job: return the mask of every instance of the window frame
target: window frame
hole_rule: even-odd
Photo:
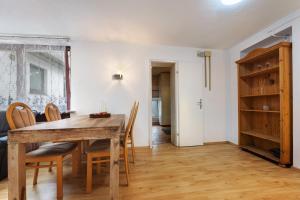
[[[30,63],[29,66],[30,73],[29,74],[29,94],[32,95],[47,95],[47,69],[44,68],[32,63]],[[31,69],[32,67],[36,68],[43,72],[42,83],[43,83],[42,88],[43,88],[42,91],[38,91],[36,90],[31,88]]]

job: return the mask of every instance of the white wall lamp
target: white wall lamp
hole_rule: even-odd
[[[112,79],[115,80],[122,80],[123,79],[123,75],[120,73],[116,74],[113,74]]]

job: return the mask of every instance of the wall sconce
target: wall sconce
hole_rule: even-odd
[[[122,80],[123,79],[123,75],[120,73],[118,74],[114,74],[112,77],[113,80]]]

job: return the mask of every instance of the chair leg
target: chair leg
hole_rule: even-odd
[[[90,144],[89,145],[89,140],[85,140],[83,141],[82,142],[82,150],[81,150],[83,154],[86,153],[86,149],[88,148]]]
[[[96,166],[96,173],[99,175],[101,172],[101,164],[103,163],[97,163]],[[102,159],[100,158],[96,159],[99,161]]]
[[[72,156],[72,174],[74,177],[78,175],[78,172],[80,167],[80,163],[81,153],[79,145],[78,146],[74,151],[73,149]]]
[[[83,141],[79,141],[77,145],[77,147],[79,152],[80,158],[79,158],[81,162],[81,158],[84,152],[83,151]]]
[[[131,148],[132,158],[132,162],[135,163],[135,149],[133,137],[131,137]]]
[[[91,153],[90,155],[88,152],[87,157],[87,170],[86,185],[86,191],[87,193],[91,193],[92,191],[92,180],[93,166]]]
[[[50,168],[49,166],[48,172],[52,172],[53,161],[50,162]]]
[[[61,156],[59,158],[58,157],[56,161],[57,167],[56,165],[57,169],[57,199],[59,199],[59,200],[63,198],[63,157]]]
[[[128,158],[128,152],[126,151],[124,151],[124,158],[125,170],[126,174],[127,186],[129,186],[129,173]]]
[[[39,172],[39,168],[37,167],[41,164],[38,162],[36,164],[37,169],[36,167],[35,169],[33,183],[33,185],[36,185],[37,183],[38,176]]]

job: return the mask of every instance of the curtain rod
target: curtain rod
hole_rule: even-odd
[[[1,34],[0,32],[0,38],[9,38],[9,37],[13,38],[17,38],[34,39],[60,39],[70,41],[70,37],[63,36],[59,36],[43,35],[33,35],[17,34]]]

